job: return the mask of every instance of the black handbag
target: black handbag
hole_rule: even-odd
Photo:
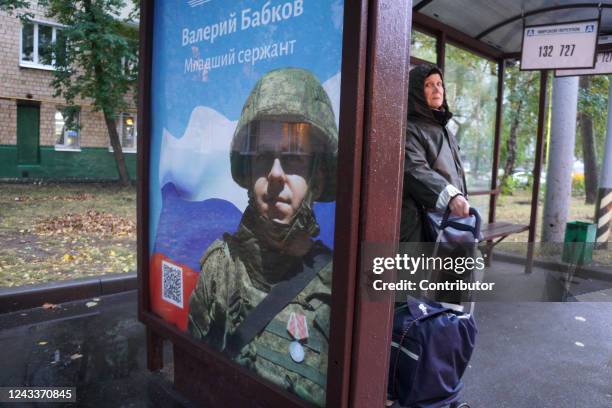
[[[466,313],[458,306],[409,298],[406,303],[396,309],[394,314],[392,340],[389,366],[388,399],[398,401],[401,406],[409,407],[430,408],[453,407],[459,400],[463,384],[461,380],[473,352],[477,330],[476,323],[471,312]]]

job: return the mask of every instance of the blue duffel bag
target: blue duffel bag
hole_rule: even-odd
[[[454,405],[458,402],[463,385],[461,378],[468,364],[474,348],[474,342],[477,331],[475,322],[471,313],[464,313],[462,306],[414,299],[410,298],[406,303],[396,309],[394,316],[388,387],[388,399],[397,401],[402,407],[419,408],[437,408]]]

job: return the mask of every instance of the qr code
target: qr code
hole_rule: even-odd
[[[162,298],[167,301],[183,309],[183,274],[182,268],[165,261],[162,261]]]

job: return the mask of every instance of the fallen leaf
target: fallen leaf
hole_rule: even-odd
[[[50,217],[38,222],[34,229],[37,234],[44,235],[66,235],[72,233],[98,233],[108,235],[122,236],[136,233],[136,225],[134,221],[111,214],[88,209],[84,214],[67,214],[60,216]],[[72,236],[65,241],[76,241]]]
[[[43,309],[55,309],[59,307],[58,305],[50,303],[44,303],[42,306]]]

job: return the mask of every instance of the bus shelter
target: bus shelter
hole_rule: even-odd
[[[419,41],[434,41],[435,53],[428,59],[445,70],[447,81],[453,64],[460,64],[462,51],[481,57],[491,80],[491,127],[482,132],[486,140],[473,146],[487,160],[471,164],[478,176],[473,179],[472,195],[484,199],[490,224],[496,222],[495,204],[499,194],[498,175],[505,63],[520,56],[524,24],[546,24],[593,19],[599,20],[599,35],[612,31],[611,4],[573,1],[530,1],[526,2],[427,0],[364,0],[356,2],[244,2],[239,5],[222,5],[207,1],[187,1],[173,7],[162,1],[142,2],[140,87],[138,224],[139,318],[147,327],[147,354],[151,371],[163,367],[163,341],[168,340],[173,343],[175,387],[181,392],[210,406],[312,406],[300,394],[284,388],[194,337],[189,305],[206,260],[198,261],[212,241],[238,224],[242,209],[250,205],[223,189],[234,181],[214,166],[200,168],[203,163],[217,163],[232,152],[252,103],[274,78],[283,77],[283,95],[295,95],[290,75],[305,75],[316,95],[322,87],[330,99],[320,96],[327,110],[336,116],[337,142],[334,183],[335,195],[315,209],[327,246],[333,249],[327,356],[323,377],[318,376],[326,407],[381,407],[385,400],[393,301],[389,294],[371,300],[363,289],[368,283],[360,272],[364,243],[382,243],[394,254],[399,236],[407,102],[408,74],[411,65],[427,62],[427,57],[411,57],[411,29],[419,33]],[[541,71],[537,140],[535,149],[533,199],[528,229],[530,242],[534,242],[543,147],[548,71]],[[303,119],[298,122],[329,129],[333,140],[334,128]],[[215,207],[228,200],[240,213]],[[212,194],[199,188],[213,184],[220,179]],[[185,237],[197,226],[199,233]],[[302,370],[290,361],[287,367]],[[209,241],[198,241],[205,234]]]

